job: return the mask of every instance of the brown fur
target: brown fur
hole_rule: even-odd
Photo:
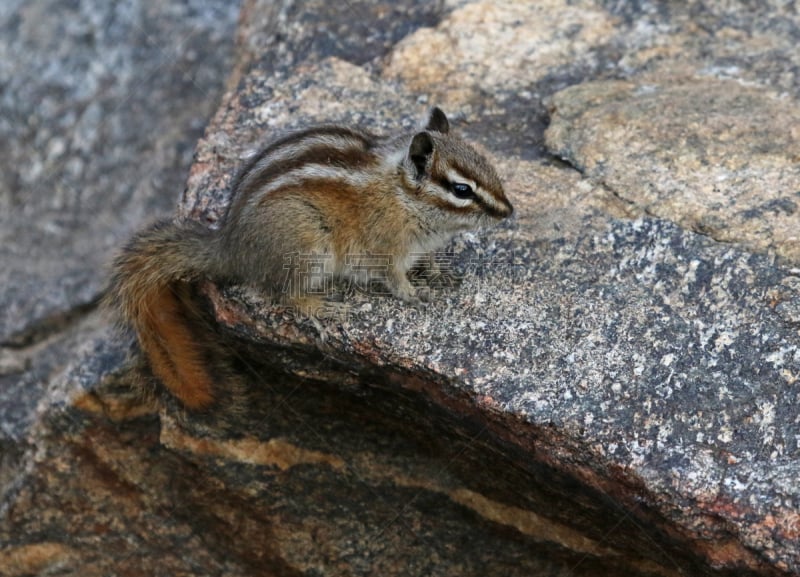
[[[191,308],[185,283],[177,283],[172,286],[165,286],[147,293],[144,313],[139,317],[142,346],[147,352],[153,372],[163,383],[187,408],[195,410],[203,409],[211,405],[214,400],[214,386],[201,351],[198,346],[197,336],[185,319],[186,310]]]
[[[209,242],[212,232],[195,223],[177,224],[163,220],[135,236],[116,259],[111,287],[106,297],[107,303],[120,311],[123,321],[131,324],[135,329],[141,348],[148,360],[153,373],[188,409],[197,410],[206,408],[214,402],[214,384],[204,359],[203,333],[197,329],[201,323],[190,294],[189,283],[201,278],[216,257],[208,258],[214,244]]]

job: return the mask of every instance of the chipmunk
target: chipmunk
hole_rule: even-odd
[[[201,280],[257,285],[278,302],[301,302],[307,295],[283,295],[286,256],[295,253],[328,255],[335,276],[346,279],[353,273],[349,255],[379,254],[393,256],[385,284],[396,297],[414,303],[420,298],[406,275],[419,255],[442,247],[454,234],[505,219],[513,210],[494,168],[481,154],[450,132],[449,121],[440,108],[432,108],[423,131],[385,139],[355,128],[329,125],[294,132],[267,145],[245,165],[232,184],[232,202],[216,230],[191,220],[161,221],[134,236],[115,259],[106,300],[119,311],[122,322],[132,325],[153,373],[188,410],[204,410],[213,404],[218,393],[211,363],[217,348],[203,325],[189,289]]]

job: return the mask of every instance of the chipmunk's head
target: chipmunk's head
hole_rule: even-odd
[[[412,184],[414,198],[421,203],[425,213],[434,220],[440,230],[465,230],[504,219],[512,214],[513,208],[506,196],[497,173],[488,160],[460,138],[451,134],[448,120],[444,112],[435,107],[431,111],[424,129],[412,136],[404,164],[408,179]]]

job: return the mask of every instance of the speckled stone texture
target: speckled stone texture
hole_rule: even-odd
[[[158,386],[143,392],[129,385],[144,370],[128,337],[116,335],[90,305],[103,279],[91,260],[69,244],[58,248],[93,271],[83,298],[68,293],[36,313],[31,290],[7,291],[2,358],[0,574],[163,575],[787,576],[800,574],[800,153],[800,16],[794,2],[638,2],[549,0],[542,2],[345,3],[245,1],[239,21],[236,56],[213,86],[227,90],[196,149],[179,213],[214,225],[229,201],[228,185],[241,160],[274,134],[321,121],[358,124],[383,133],[414,127],[432,103],[444,105],[454,126],[496,162],[517,213],[496,229],[461,236],[448,248],[459,282],[436,289],[433,302],[421,311],[377,295],[349,294],[350,314],[340,321],[293,322],[286,310],[267,308],[255,287],[198,287],[216,327],[249,384],[207,415],[185,414]],[[17,209],[7,251],[21,255],[30,226],[44,226],[35,208],[54,201],[35,186],[48,182],[17,162],[0,195]],[[153,209],[153,186],[128,205],[137,217],[127,220],[111,207],[98,225],[77,225],[70,239],[98,233],[116,241]],[[128,187],[150,159],[146,123],[121,148],[132,160],[94,154],[118,167],[113,186]],[[187,139],[183,94],[158,99],[172,123],[160,133]],[[6,9],[3,50],[13,50],[26,8]],[[87,211],[77,202],[52,208],[83,224]],[[52,288],[68,273],[37,268]],[[27,107],[20,87],[2,102]],[[233,37],[230,12],[213,24]],[[88,138],[65,124],[64,142]],[[119,53],[141,55],[133,35]],[[68,92],[64,110],[86,106]],[[65,62],[82,50],[64,45]],[[30,189],[31,204],[12,200]]]
[[[114,249],[145,222],[172,212],[177,194],[183,188],[197,138],[218,101],[232,60],[237,7],[224,2],[157,3],[47,0],[31,3],[13,0],[0,7],[0,281],[0,435],[18,439],[33,419],[32,412],[52,375],[74,356],[75,347],[98,323],[90,317],[105,283],[106,265]]]
[[[621,81],[587,82],[557,93],[551,100],[552,121],[547,133],[548,147],[594,181],[600,182],[623,200],[653,216],[674,221],[686,229],[709,235],[717,241],[733,243],[754,251],[775,254],[793,262],[800,262],[800,107],[786,95],[735,80],[703,77],[670,77],[663,70],[632,82]]]

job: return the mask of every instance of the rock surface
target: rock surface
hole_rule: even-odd
[[[55,287],[77,261],[91,280],[37,310],[23,273],[11,272],[4,315],[2,488],[0,574],[286,575],[800,575],[800,219],[800,152],[798,141],[800,16],[791,3],[634,3],[552,0],[534,3],[448,2],[441,5],[349,2],[345,6],[252,0],[243,4],[231,76],[219,71],[214,86],[229,88],[197,148],[180,212],[213,223],[225,209],[231,175],[244,157],[272,133],[320,121],[354,123],[385,132],[413,126],[431,103],[443,103],[459,130],[494,157],[516,209],[515,219],[494,230],[460,237],[450,248],[462,282],[442,290],[424,311],[411,310],[390,299],[353,293],[350,318],[323,326],[288,322],[284,311],[265,308],[255,289],[202,287],[248,381],[245,410],[188,416],[157,390],[143,397],[128,386],[140,368],[127,340],[116,337],[96,313],[85,313],[102,283],[93,259],[152,210],[153,186],[139,198],[99,205],[95,194],[54,208],[76,220],[104,208],[101,226],[76,225],[70,240],[103,233],[109,240],[61,247],[60,267],[35,269]],[[28,226],[44,226],[36,207],[50,206],[54,196],[31,194],[31,204],[17,202],[27,178],[34,192],[46,189],[47,177],[19,170],[0,193],[18,211],[3,229],[9,255],[23,254]],[[105,164],[120,166],[111,181],[122,190],[146,172],[152,124],[143,124],[120,153],[100,157],[86,181],[96,187]],[[175,139],[191,138],[183,120],[193,114],[178,95],[161,101]],[[5,51],[13,50],[24,11],[21,5],[5,14]],[[127,202],[137,217],[120,225],[119,207]],[[28,106],[19,88],[3,106]],[[63,139],[81,139],[79,130],[65,124]],[[120,54],[137,54],[135,33]],[[67,91],[65,111],[78,106],[78,97]],[[65,62],[82,51],[65,43]],[[213,22],[221,35],[231,16]]]
[[[105,281],[106,267],[113,249],[145,222],[172,211],[177,193],[183,189],[194,146],[219,96],[231,61],[237,8],[226,3],[199,2],[153,6],[143,1],[114,6],[105,2],[49,0],[34,3],[10,2],[0,8],[0,227],[0,351],[0,419],[3,434],[18,440],[32,419],[32,412],[46,383],[73,353],[72,333],[95,307]]]
[[[588,82],[557,93],[551,101],[552,122],[547,133],[547,147],[592,179],[602,183],[623,200],[651,215],[678,223],[683,228],[711,236],[719,242],[735,243],[757,252],[769,252],[795,263],[800,262],[800,109],[795,102],[768,89],[744,85],[736,80],[709,78],[671,78],[663,70],[633,82],[621,81]]]

